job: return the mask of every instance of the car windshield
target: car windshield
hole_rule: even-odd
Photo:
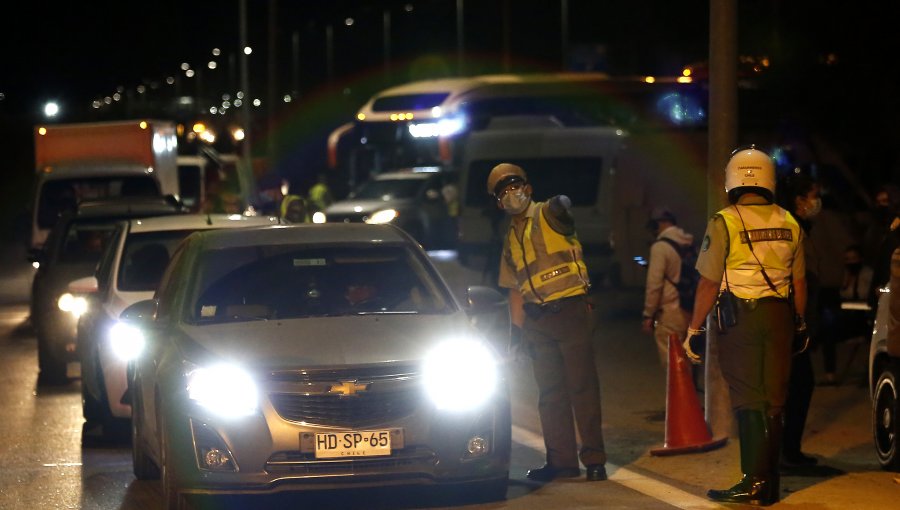
[[[426,182],[422,179],[380,179],[369,181],[361,186],[354,195],[354,199],[371,199],[387,201],[398,199],[405,199],[414,198]]]
[[[61,242],[57,262],[65,264],[97,264],[114,234],[116,226],[114,223],[82,222],[72,222],[66,232],[65,237]]]
[[[408,247],[364,244],[310,247],[306,245],[255,246],[209,250],[202,253],[195,277],[195,294],[190,314],[190,322],[199,323],[371,314],[432,314],[447,313],[452,309],[450,295],[419,255]]]
[[[174,230],[167,231],[139,233],[131,234],[127,239],[119,265],[117,281],[117,286],[120,291],[154,291],[157,287],[171,255],[176,247],[193,230]]]

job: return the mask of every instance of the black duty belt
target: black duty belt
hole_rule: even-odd
[[[586,297],[585,293],[579,295],[566,297],[542,303],[535,303],[527,302],[523,304],[523,309],[527,316],[533,319],[536,319],[546,313],[559,313],[565,305],[572,301],[584,301]]]
[[[765,303],[788,303],[788,300],[785,298],[773,296],[766,296],[768,297],[744,299],[746,298],[736,298],[737,303],[745,308],[754,309],[760,304]]]

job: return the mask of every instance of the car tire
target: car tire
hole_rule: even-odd
[[[475,502],[482,503],[501,501],[506,499],[508,484],[508,476],[500,479],[477,482],[470,484],[467,490]]]
[[[187,508],[171,464],[170,447],[168,437],[167,425],[163,419],[160,424],[160,428],[159,432],[160,436],[161,474],[162,490],[166,510],[184,510]]]
[[[67,376],[67,365],[66,361],[53,352],[45,335],[39,333],[37,336],[38,352],[38,360],[39,370],[38,383],[44,385],[61,385],[66,384],[70,381]]]
[[[135,477],[139,480],[156,480],[160,478],[160,470],[148,455],[147,451],[142,439],[143,435],[142,425],[143,423],[143,409],[136,391],[135,390],[132,410],[131,431],[133,470]]]
[[[874,442],[878,460],[883,469],[894,471],[900,471],[900,362],[895,361],[886,365],[877,380],[873,397],[873,413],[872,418]]]

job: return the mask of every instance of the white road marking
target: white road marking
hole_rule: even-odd
[[[626,468],[607,463],[607,471],[611,473],[609,479],[624,486],[675,507],[686,510],[703,509],[720,509],[724,507],[713,502],[684,491],[660,481],[642,475]],[[543,437],[519,426],[512,425],[512,441],[529,448],[541,452],[545,452]]]

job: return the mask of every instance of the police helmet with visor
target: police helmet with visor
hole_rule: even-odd
[[[733,152],[725,168],[725,190],[730,201],[734,203],[743,192],[753,192],[761,195],[770,201],[774,200],[775,186],[775,171],[773,159],[764,152],[757,149],[754,144],[746,148],[737,149]]]
[[[527,176],[523,169],[516,165],[508,163],[502,163],[497,165],[493,168],[488,176],[487,183],[487,190],[489,194],[498,197],[504,188],[514,183],[527,183]]]

